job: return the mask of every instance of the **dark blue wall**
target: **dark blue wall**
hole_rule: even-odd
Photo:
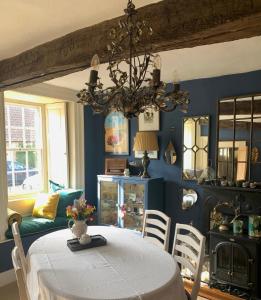
[[[182,118],[185,115],[177,110],[170,113],[161,113],[161,130],[159,133],[160,159],[152,161],[149,168],[150,174],[157,177],[162,176],[166,180],[165,195],[165,204],[166,212],[172,219],[172,223],[181,222],[188,223],[192,221],[196,227],[201,227],[202,213],[201,215],[202,202],[200,197],[195,206],[187,211],[183,211],[181,207],[182,187],[193,187],[202,197],[202,191],[194,182],[181,180],[182,156]],[[189,91],[191,100],[189,107],[188,116],[195,115],[210,115],[210,152],[209,157],[214,165],[215,161],[216,133],[216,111],[218,99],[229,96],[235,96],[252,93],[261,93],[261,71],[225,76],[207,79],[201,79],[183,82],[180,87]],[[103,117],[92,114],[90,108],[85,108],[85,151],[86,167],[85,171],[86,177],[86,196],[89,201],[96,202],[97,194],[96,174],[104,174],[104,140]],[[171,137],[178,156],[177,163],[173,166],[167,165],[162,158],[163,152]],[[137,119],[132,119],[130,129],[130,151],[133,146],[133,138],[137,130]],[[131,150],[130,153],[129,160],[133,160],[133,154]],[[176,127],[174,131],[169,131],[172,126]]]

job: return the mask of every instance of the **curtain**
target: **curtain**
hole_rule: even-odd
[[[70,187],[75,188],[83,188],[84,190],[85,184],[85,176],[84,147],[84,110],[83,106],[71,101],[72,102],[68,102],[68,129],[69,137],[68,141],[69,145],[69,160],[70,178],[69,183],[70,181]]]
[[[0,241],[4,240],[5,238],[5,232],[7,228],[7,213],[8,199],[7,182],[6,161],[6,152],[5,131],[5,125],[4,104],[4,93],[0,91]]]

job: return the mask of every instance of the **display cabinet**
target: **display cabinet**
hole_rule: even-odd
[[[111,176],[112,175],[98,175],[98,216],[99,224],[104,225],[112,225],[142,231],[143,216],[145,209],[156,209],[162,211],[164,207],[163,190],[163,178],[149,178],[143,179],[139,177]]]

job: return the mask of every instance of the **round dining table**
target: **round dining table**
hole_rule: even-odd
[[[27,285],[31,300],[103,300],[107,299],[130,300],[142,299],[147,300],[186,300],[183,284],[178,265],[170,254],[142,238],[140,234],[131,230],[107,226],[88,226],[88,235],[100,234],[107,239],[107,245],[73,252],[67,247],[67,240],[72,238],[72,232],[68,229],[56,231],[43,236],[34,242],[29,249],[27,256],[28,269],[27,278]]]

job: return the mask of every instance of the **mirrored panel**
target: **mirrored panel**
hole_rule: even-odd
[[[182,205],[182,209],[185,210],[186,210],[192,207],[196,202],[198,198],[198,196],[195,190],[191,189],[183,189],[183,194]]]
[[[252,101],[252,97],[248,97],[244,98],[240,98],[236,99],[235,104],[236,109],[235,114],[236,119],[244,119],[251,118],[251,111]]]
[[[251,95],[226,99],[219,100],[218,118],[217,145],[216,167],[217,165],[217,178],[225,179],[233,184],[243,181],[261,181],[261,162],[259,158],[259,152],[261,149],[261,95]]]
[[[177,159],[177,155],[174,147],[171,141],[170,140],[164,152],[164,159],[166,163],[170,165],[174,165]]]
[[[233,140],[234,132],[234,121],[232,120],[219,120],[219,140],[222,141],[228,141]]]
[[[197,116],[193,117],[185,117],[183,120],[183,180],[196,180],[200,177],[202,173],[208,166],[208,155],[209,133],[209,116]]]
[[[254,118],[259,117],[261,117],[261,96],[256,96],[254,97],[253,110],[253,116]]]
[[[234,105],[234,101],[233,99],[229,99],[227,100],[220,100],[219,103],[219,120],[226,119],[234,119],[234,112],[235,108]]]

